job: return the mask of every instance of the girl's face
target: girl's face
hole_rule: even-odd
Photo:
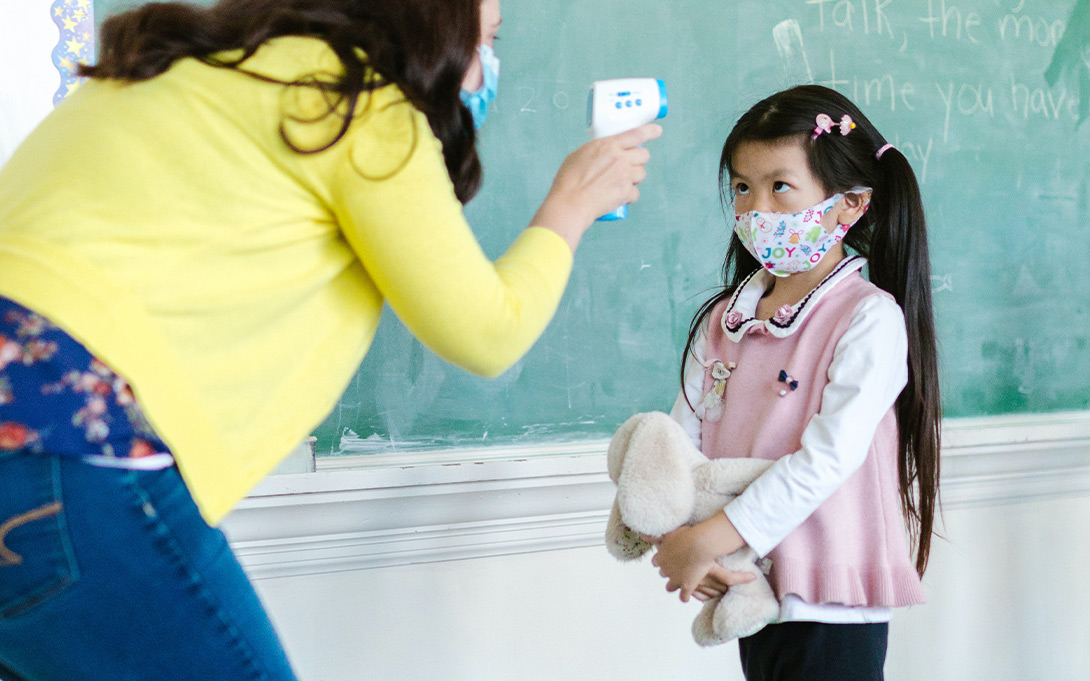
[[[783,213],[797,213],[820,203],[830,196],[811,172],[807,155],[800,138],[794,137],[768,141],[747,141],[739,143],[731,159],[732,172],[730,179],[735,213],[739,215],[751,211]],[[840,200],[822,219],[823,226],[831,233],[838,223],[853,224],[862,214],[862,202],[858,195],[850,194]]]
[[[824,190],[810,170],[806,152],[794,137],[782,140],[762,141],[746,141],[739,143],[732,156],[730,180],[736,215],[751,211],[793,213],[801,211],[827,198]]]
[[[481,33],[479,43],[493,48],[502,20],[499,0],[482,0],[480,6],[481,22]],[[479,57],[476,53],[463,81],[462,89],[473,92],[481,88],[483,81],[482,69]]]

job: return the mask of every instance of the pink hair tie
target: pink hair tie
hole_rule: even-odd
[[[876,155],[876,159],[880,160],[883,154],[888,150],[894,148],[894,144],[886,143],[877,151]]]

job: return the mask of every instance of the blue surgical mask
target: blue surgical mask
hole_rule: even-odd
[[[478,45],[477,51],[481,61],[483,78],[481,88],[473,92],[462,89],[460,98],[470,111],[472,115],[475,129],[480,128],[487,116],[489,103],[495,100],[497,92],[500,66],[500,61],[490,46],[484,45]]]

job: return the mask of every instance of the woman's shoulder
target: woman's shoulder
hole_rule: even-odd
[[[272,38],[262,43],[252,55],[238,64],[238,68],[246,72],[282,82],[293,82],[315,78],[332,81],[343,75],[343,67],[339,58],[326,41],[315,37],[286,35]],[[211,56],[212,61],[233,63],[243,56],[242,49],[217,53]]]
[[[318,38],[301,36],[281,36],[267,41],[249,58],[238,64],[238,70],[256,77],[253,82],[269,81],[281,90],[277,98],[283,134],[296,146],[303,149],[322,149],[330,140],[343,136],[343,141],[335,145],[344,153],[332,155],[339,159],[348,154],[359,169],[369,176],[382,177],[396,172],[416,148],[431,141],[441,159],[441,148],[433,136],[426,118],[405,96],[396,84],[380,82],[375,89],[361,92],[354,104],[351,126],[342,131],[348,103],[322,85],[335,83],[345,73],[341,60],[328,43]],[[221,53],[218,57],[230,61],[232,53]]]
[[[337,82],[344,74],[344,67],[340,57],[326,41],[316,37],[292,35],[286,35],[268,39],[249,57],[236,65],[240,71],[277,84],[309,85],[318,86]],[[384,105],[406,101],[396,84],[388,83],[377,88],[371,93],[376,103]],[[242,50],[232,50],[211,55],[211,61],[232,64],[243,55]],[[357,49],[357,56],[365,63],[367,58],[364,51]]]

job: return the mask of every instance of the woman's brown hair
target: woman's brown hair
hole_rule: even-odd
[[[281,137],[298,153],[318,153],[336,144],[346,134],[360,98],[390,82],[397,85],[409,101],[424,114],[442,146],[447,169],[460,202],[467,203],[479,189],[482,171],[476,150],[472,116],[459,98],[462,81],[473,57],[480,32],[480,0],[223,0],[208,8],[182,2],[152,3],[107,19],[101,26],[97,64],[80,66],[80,75],[93,78],[138,81],[156,77],[181,58],[193,57],[224,68],[238,68],[269,39],[285,35],[313,36],[326,42],[343,64],[343,76],[332,82],[317,76],[283,85],[316,87],[332,93],[329,114],[346,111],[339,133],[327,144],[315,149],[300,149],[289,140],[281,125]],[[214,56],[229,50],[242,50],[241,56],[227,60]]]

